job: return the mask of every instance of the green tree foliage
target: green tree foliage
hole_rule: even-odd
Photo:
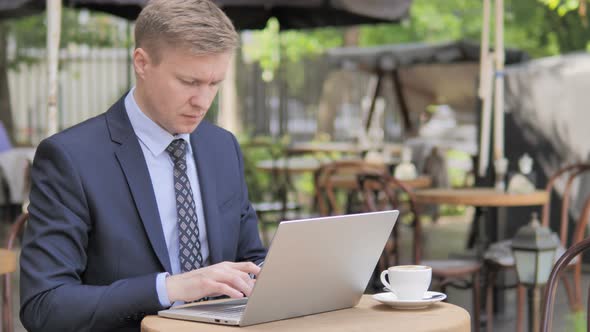
[[[400,25],[387,24],[375,26],[364,26],[361,31],[360,45],[365,46],[389,43],[425,42],[433,42],[463,39],[479,41],[481,37],[483,6],[483,1],[457,0],[434,1],[422,0],[415,0],[412,6],[410,19]],[[557,0],[505,0],[505,11],[504,38],[506,46],[525,50],[534,57],[547,56],[577,50],[584,49],[588,39],[585,31],[581,29],[582,23],[573,11],[571,4],[566,5],[568,12],[561,15],[547,6],[543,6],[544,2],[553,2]],[[494,30],[492,24],[491,29],[492,44],[494,39]],[[492,22],[494,10],[492,5]],[[562,1],[563,3],[572,1],[570,0]]]
[[[84,10],[78,10],[67,8],[63,8],[62,13],[61,34],[60,47],[66,47],[70,44],[85,44],[100,47],[123,46],[128,43],[126,34],[121,28],[121,19],[117,19],[110,15],[96,12],[91,12]],[[44,48],[46,44],[47,29],[46,24],[46,13],[39,14],[8,21],[9,28],[12,35],[19,46],[24,48],[33,47]]]
[[[89,45],[93,47],[99,47],[128,46],[130,42],[127,37],[124,24],[121,19],[117,19],[110,15],[85,11],[76,10],[68,8],[64,8],[62,12],[62,17],[60,47],[63,48],[73,44],[82,45]],[[16,46],[16,56],[12,59],[11,64],[13,66],[21,62],[32,61],[27,55],[25,50],[29,48],[37,48],[44,49],[46,46],[47,30],[46,21],[46,12],[13,20],[6,21],[6,25],[10,35]]]
[[[299,30],[280,31],[280,27],[278,21],[274,18],[269,20],[265,29],[258,31],[253,31],[246,33],[245,41],[243,51],[245,60],[258,62],[263,70],[263,80],[268,81],[273,80],[277,69],[281,63],[295,63],[306,57],[312,57],[323,53],[326,49],[341,46],[343,41],[342,30],[334,28],[327,28],[308,30]]]
[[[479,39],[481,24],[482,7],[481,1],[461,0],[430,1],[425,0],[414,0],[411,9],[410,18],[399,24],[384,24],[373,26],[368,25],[362,27],[359,43],[362,46],[368,46],[386,44],[421,42],[432,42],[453,40],[470,38]]]
[[[545,5],[547,9],[546,14],[546,20],[554,29],[552,32],[562,52],[567,51],[585,49],[590,49],[590,28],[588,22],[588,18],[586,15],[586,8],[589,2],[588,0],[537,0]]]
[[[586,1],[584,0],[537,0],[544,4],[552,10],[557,11],[558,15],[563,16],[569,12],[573,11],[578,9],[581,1]]]
[[[577,13],[581,0],[505,0],[505,30],[504,37],[506,46],[525,50],[533,57],[540,57],[586,49],[590,36],[586,17]],[[359,46],[371,46],[387,44],[422,42],[438,42],[465,39],[479,41],[481,37],[483,2],[470,0],[413,0],[410,17],[399,24],[388,24],[368,25],[360,27]],[[343,46],[343,29],[326,28],[303,31],[280,31],[277,20],[270,20],[266,29],[249,33],[249,39],[244,48],[245,58],[259,62],[264,71],[264,78],[268,81],[272,80],[280,62],[295,62],[305,57],[320,54],[329,48]],[[493,24],[490,31],[493,45]]]

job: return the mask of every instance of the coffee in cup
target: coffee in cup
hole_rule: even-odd
[[[387,288],[400,300],[421,300],[431,284],[432,269],[428,266],[418,265],[400,265],[396,266],[390,267],[382,272],[380,278],[383,285]],[[389,281],[386,280],[386,276],[388,276]]]

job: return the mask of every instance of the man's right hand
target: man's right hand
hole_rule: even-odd
[[[222,262],[217,264],[176,275],[172,275],[166,278],[166,288],[170,302],[183,301],[188,302],[197,300],[204,297],[208,297],[226,295],[232,298],[239,298],[244,296],[249,296],[253,288],[255,281],[247,273],[251,273],[257,276],[261,268],[250,262]]]

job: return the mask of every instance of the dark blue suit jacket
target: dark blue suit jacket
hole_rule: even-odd
[[[172,272],[154,193],[144,156],[126,113],[122,98],[105,113],[66,130],[43,141],[38,147],[32,170],[32,187],[29,210],[30,218],[25,234],[21,258],[21,320],[29,331],[61,331],[138,330],[142,317],[161,309],[156,292],[156,274],[165,271]],[[190,136],[203,197],[211,264],[227,261],[262,261],[266,252],[259,239],[256,215],[249,202],[243,174],[243,162],[238,143],[232,134],[207,122],[203,121]]]

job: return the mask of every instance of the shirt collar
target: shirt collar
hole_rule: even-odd
[[[192,148],[190,142],[190,136],[188,133],[175,135],[172,135],[157,124],[144,113],[139,107],[134,97],[135,86],[133,87],[127,95],[125,99],[125,108],[133,129],[138,138],[148,149],[156,157],[163,153],[169,144],[175,139],[184,139],[188,144],[187,152],[192,154]]]

